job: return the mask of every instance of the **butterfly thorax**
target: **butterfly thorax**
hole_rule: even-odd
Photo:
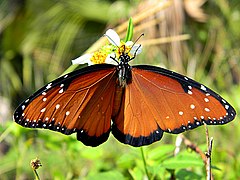
[[[118,84],[120,87],[124,87],[128,84],[131,83],[132,79],[132,74],[131,69],[132,69],[130,65],[128,63],[131,59],[129,55],[125,53],[124,53],[119,57],[120,59],[120,61],[117,68],[118,72]]]

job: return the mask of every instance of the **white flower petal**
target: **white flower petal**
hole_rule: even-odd
[[[126,46],[131,47],[134,43],[131,41],[127,41],[125,44]]]
[[[115,57],[115,55],[116,54],[113,53],[109,54],[106,58],[105,63],[110,64],[117,65],[119,64],[110,57]]]
[[[140,54],[142,51],[142,45],[138,44],[136,44],[131,48],[130,53],[132,55],[134,55],[136,52],[136,55]]]
[[[72,59],[72,64],[88,64],[89,66],[92,65],[93,65],[93,64],[90,59],[93,55],[94,54],[85,54],[81,56],[73,60]]]
[[[108,29],[105,34],[105,35],[108,39],[111,44],[116,46],[120,46],[120,38],[118,34],[112,29]]]

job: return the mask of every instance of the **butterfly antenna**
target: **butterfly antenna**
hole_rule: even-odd
[[[134,59],[135,59],[137,52],[140,48],[141,47],[141,43],[137,48],[135,52],[134,53],[133,57],[128,61],[130,61]]]
[[[117,42],[113,41],[113,39],[111,37],[106,34],[102,35],[104,36],[108,36],[106,37],[111,40],[114,44],[116,46],[119,48],[119,46],[115,43]]]
[[[137,42],[138,42],[139,39],[144,36],[144,33],[142,33],[135,41],[132,46],[128,52],[129,53]],[[137,49],[136,51],[142,46],[140,45]],[[136,55],[136,52],[135,53]]]

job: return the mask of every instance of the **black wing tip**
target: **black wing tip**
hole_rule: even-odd
[[[14,120],[15,122],[23,127],[35,129],[34,128],[44,129],[48,129],[54,131],[59,132],[66,135],[69,135],[73,133],[77,132],[77,130],[76,128],[72,129],[68,129],[66,126],[62,126],[59,124],[56,125],[54,120],[46,122],[44,122],[41,120],[32,120],[26,119],[22,117],[17,119],[15,117]]]
[[[77,140],[82,142],[84,145],[89,146],[95,147],[100,145],[106,141],[107,141],[108,138],[110,133],[110,130],[104,133],[98,137],[96,136],[90,136],[83,130],[78,130],[77,133]]]
[[[44,129],[48,129],[54,131],[59,132],[66,135],[69,135],[76,132],[77,134],[77,140],[82,142],[84,145],[89,146],[95,147],[98,146],[107,140],[109,136],[110,130],[98,137],[93,136],[89,136],[84,130],[80,129],[75,129],[77,128],[72,129],[68,129],[67,127],[56,124],[55,125],[55,121],[51,121],[47,123],[45,123],[41,120],[35,121],[30,121],[22,117],[17,119],[14,116],[14,121],[18,124],[24,127],[32,129],[35,128]]]
[[[114,124],[112,127],[112,133],[116,139],[122,143],[130,145],[134,147],[137,147],[149,145],[155,142],[160,140],[162,138],[163,134],[163,130],[159,128],[151,133],[149,136],[144,136],[134,137],[129,134],[125,134],[120,131]]]
[[[219,119],[204,119],[198,120],[200,119],[195,120],[194,123],[189,123],[186,125],[182,125],[178,128],[172,129],[174,130],[168,129],[164,130],[164,132],[175,134],[177,134],[190,130],[192,130],[198,127],[203,125],[204,123],[208,125],[222,125],[226,124],[230,122],[235,119],[235,114],[233,113],[227,116],[223,117],[222,117]]]

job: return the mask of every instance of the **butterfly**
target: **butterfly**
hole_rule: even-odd
[[[24,127],[33,128],[42,128],[60,132],[67,135],[76,133],[77,139],[87,146],[98,146],[107,140],[111,132],[117,140],[125,144],[137,147],[150,144],[161,139],[164,132],[176,134],[193,129],[205,123],[209,125],[220,125],[225,124],[231,121],[235,118],[236,113],[233,107],[224,99],[219,95],[204,85],[195,81],[190,78],[172,71],[158,67],[147,65],[142,65],[130,66],[129,62],[133,60],[137,54],[130,56],[128,51],[124,48],[118,58],[111,57],[112,60],[116,61],[116,65],[110,64],[96,64],[83,68],[62,76],[44,86],[29,97],[18,106],[14,113],[14,121]]]

